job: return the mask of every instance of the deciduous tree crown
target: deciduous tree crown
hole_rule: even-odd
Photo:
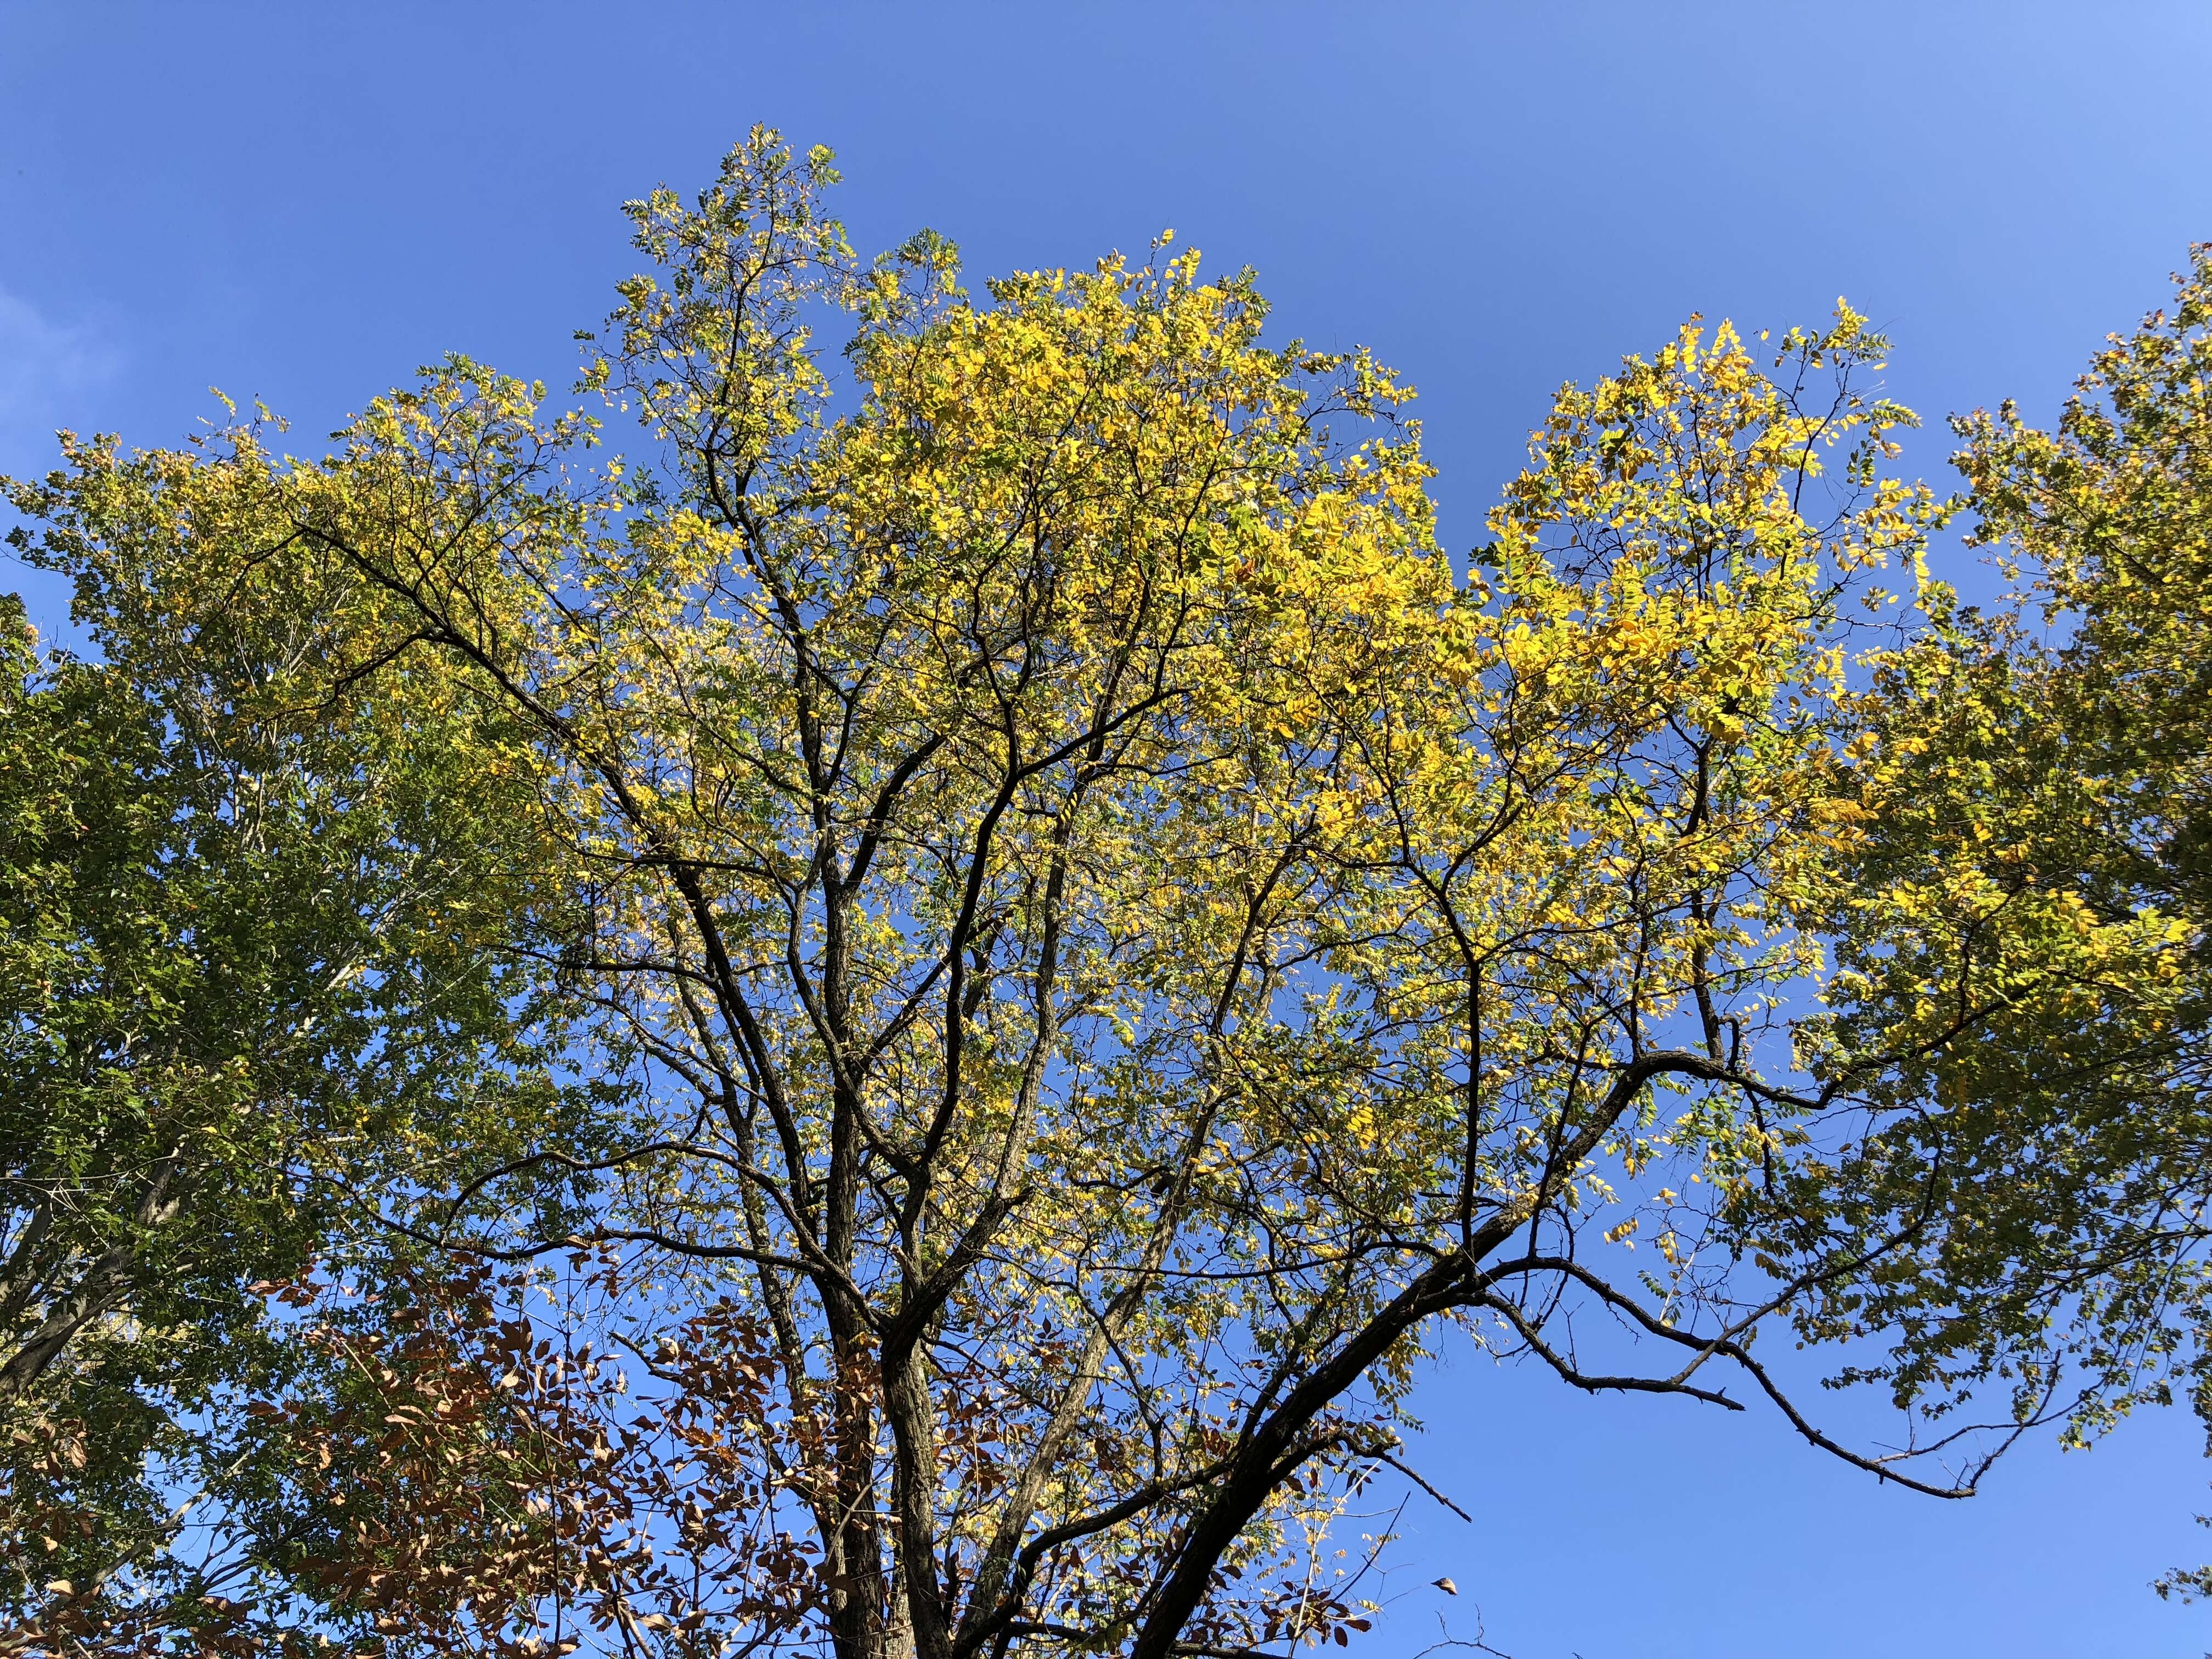
[[[1410,389],[1370,356],[1270,342],[1258,288],[1172,250],[959,288],[953,250],[927,234],[869,263],[822,209],[831,161],[757,131],[693,204],[664,190],[628,209],[647,266],[586,348],[583,389],[641,424],[637,453],[608,457],[599,422],[460,358],[372,404],[319,462],[279,456],[261,422],[174,454],[72,442],[49,480],[11,486],[30,556],[73,574],[100,665],[14,653],[0,727],[9,1059],[0,1401],[15,1428],[6,1523],[46,1541],[8,1590],[24,1648],[625,1653],[953,1659],[1059,1651],[1238,1658],[1370,1626],[1321,1545],[1364,1480],[1405,1463],[1406,1391],[1423,1356],[1449,1344],[1530,1358],[1574,1385],[1779,1410],[1815,1448],[1929,1493],[1964,1496],[2011,1436],[2056,1413],[2090,1428],[2190,1357],[2201,1212],[2203,720],[2165,701],[2205,664],[2203,295],[2099,363],[2112,413],[2081,403],[2054,439],[2001,415],[1962,426],[1980,526],[2078,625],[2059,647],[1955,608],[1921,562],[1951,504],[1888,471],[1911,415],[1877,394],[1883,343],[1856,313],[1771,340],[1700,325],[1555,405],[1466,567],[1439,549]],[[2002,1377],[1996,1420],[1877,1454],[1830,1435],[1755,1341],[1790,1321],[1807,1337],[1878,1336],[1899,1405],[1940,1412]]]

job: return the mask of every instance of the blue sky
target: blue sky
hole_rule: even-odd
[[[1286,5],[350,6],[0,3],[0,471],[40,467],[56,424],[167,443],[211,410],[210,384],[293,416],[302,449],[379,389],[449,349],[564,384],[574,362],[569,331],[597,321],[629,259],[616,204],[662,180],[690,190],[755,120],[840,151],[843,212],[864,251],[929,224],[962,244],[971,275],[1140,249],[1164,226],[1222,265],[1255,264],[1284,327],[1324,345],[1366,342],[1419,385],[1449,544],[1464,551],[1553,386],[1658,344],[1691,310],[1754,326],[1818,321],[1842,293],[1896,337],[1890,390],[1931,420],[1909,462],[1943,480],[1942,413],[2011,396],[2047,417],[2098,340],[2159,302],[2191,240],[2212,238],[2212,7],[2205,4]],[[1401,1659],[1435,1638],[1437,1611],[1521,1659],[1765,1659],[1769,1656],[2196,1656],[2212,1647],[2212,1612],[2162,1606],[2144,1586],[2160,1568],[2212,1555],[2201,1434],[2180,1415],[2139,1420],[2087,1455],[2026,1447],[1971,1504],[1942,1504],[1873,1486],[1756,1414],[1723,1418],[1675,1400],[1589,1400],[1464,1357],[1425,1384],[1423,1468],[1479,1517],[1471,1526],[1418,1500],[1373,1659]],[[1440,1571],[1465,1592],[1451,1601],[1425,1587]]]

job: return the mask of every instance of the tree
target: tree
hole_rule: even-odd
[[[1954,421],[1978,544],[1996,550],[2014,588],[1990,614],[1964,609],[1942,587],[1929,594],[1930,628],[1880,658],[1878,682],[1858,704],[1848,772],[1869,823],[1830,925],[1840,945],[1826,1067],[1861,1069],[1871,1115],[1833,1158],[1808,1162],[1773,1206],[1778,1249],[1826,1231],[1905,1235],[1874,1272],[1844,1282],[1804,1321],[1816,1337],[1884,1332],[1894,1340],[1887,1362],[1866,1369],[1906,1398],[1953,1403],[1986,1386],[2010,1390],[2020,1413],[2057,1412],[2075,1441],[2181,1388],[2212,1424],[2212,1283],[2206,1277],[2212,997],[2212,247],[2197,246],[2172,307],[2099,353],[2052,434],[2027,426],[2012,404]],[[2162,1580],[2160,1592],[2207,1586],[2202,1571]]]
[[[1916,562],[1943,504],[1884,470],[1911,416],[1865,387],[1884,345],[1851,311],[1759,356],[1724,325],[1559,396],[1466,576],[1437,550],[1410,392],[1369,356],[1269,345],[1253,278],[1203,279],[1194,254],[1005,277],[973,301],[937,238],[861,263],[819,204],[832,167],[757,131],[692,206],[665,190],[629,208],[643,254],[583,378],[644,425],[645,457],[593,462],[594,422],[542,415],[543,393],[458,358],[370,407],[322,462],[273,462],[245,432],[131,536],[86,465],[33,505],[82,528],[54,553],[127,660],[143,637],[191,643],[230,611],[337,619],[266,718],[334,744],[428,745],[434,823],[451,792],[483,896],[465,948],[552,998],[562,1061],[596,1084],[589,1121],[466,1122],[328,1172],[381,1218],[391,1250],[283,1291],[293,1376],[252,1403],[258,1483],[228,1490],[256,1595],[220,1636],[280,1648],[331,1635],[404,1652],[831,1649],[842,1659],[1097,1650],[1228,1659],[1367,1626],[1320,1544],[1364,1480],[1396,1462],[1413,1368],[1445,1340],[1534,1360],[1580,1389],[1670,1393],[1731,1409],[1728,1371],[1825,1450],[1921,1491],[1960,1497],[2040,1404],[2007,1405],[1992,1448],[1954,1437],[1875,1457],[1808,1419],[1754,1342],[1792,1315],[1822,1333],[1925,1243],[1942,1190],[1872,1183],[1853,1121],[1917,1122],[1922,1061],[2022,1034],[1978,1002],[1877,1014],[1884,951],[1931,934],[1883,815],[1906,798],[1873,701],[1848,679],[1884,563]],[[1846,950],[1838,1001],[1820,1000],[1830,945]],[[848,382],[814,340],[842,327]]]
[[[327,592],[257,609],[241,591],[208,596],[139,581],[175,555],[179,537],[266,550],[267,525],[221,520],[262,459],[245,429],[224,453],[122,458],[112,443],[67,444],[68,472],[10,489],[15,506],[46,524],[41,542],[18,532],[19,550],[76,572],[101,660],[39,653],[18,603],[0,617],[0,1530],[26,1545],[10,1553],[0,1605],[19,1614],[62,1597],[94,1604],[117,1574],[142,1587],[188,1571],[167,1550],[198,1498],[247,1468],[223,1406],[241,1389],[272,1388],[289,1361],[257,1281],[290,1279],[358,1222],[332,1175],[420,1168],[425,1146],[460,1139],[486,1152],[557,1117],[559,1101],[528,975],[485,948],[470,918],[493,915],[510,945],[526,886],[497,825],[516,805],[484,769],[485,731],[416,704],[402,721],[303,720],[278,713],[346,626],[342,597]],[[263,594],[274,599],[289,578],[268,568]]]

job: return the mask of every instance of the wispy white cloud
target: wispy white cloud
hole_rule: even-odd
[[[52,434],[58,427],[86,424],[77,401],[112,377],[121,360],[115,347],[90,328],[64,325],[48,317],[30,302],[0,288],[0,471],[42,471],[52,457]]]

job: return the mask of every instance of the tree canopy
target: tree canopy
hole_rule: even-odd
[[[1898,1237],[1899,1245],[1803,1324],[1820,1337],[1881,1331],[1895,1344],[1887,1362],[1867,1369],[1905,1397],[1950,1400],[1997,1385],[2023,1418],[2056,1409],[2075,1440],[2180,1389],[2212,1426],[2212,1311],[2203,1258],[2208,1198],[2208,949],[2212,949],[2212,246],[2199,246],[2167,311],[2099,351],[2053,433],[2027,426],[2013,404],[1954,420],[1976,544],[1991,550],[2010,589],[1993,609],[1966,609],[1940,583],[1925,593],[1926,627],[1880,654],[1845,751],[1874,827],[1850,862],[1833,920],[1838,969],[1827,983],[1829,1069],[1884,1050],[1904,1057],[1868,1084],[1863,1134],[1804,1169],[1775,1210],[1785,1232],[1808,1224]],[[2199,1571],[2161,1581],[2160,1589],[2204,1588]]]
[[[2055,1417],[2086,1433],[2198,1364],[2205,792],[2204,263],[2176,316],[2112,349],[2055,437],[2003,413],[1961,424],[1977,536],[2019,567],[2020,600],[1981,615],[1923,576],[1926,544],[1955,505],[1891,471],[1911,414],[1879,395],[1883,341],[1854,313],[1769,340],[1698,323],[1589,388],[1564,387],[1469,562],[1440,548],[1410,389],[1370,356],[1275,341],[1253,276],[1209,277],[1164,234],[1146,263],[1013,274],[972,297],[937,237],[862,261],[822,205],[832,165],[757,131],[692,203],[663,189],[628,209],[646,266],[586,348],[580,391],[639,430],[617,456],[599,419],[459,357],[369,405],[319,460],[281,455],[258,420],[179,453],[69,441],[59,471],[11,488],[27,556],[72,576],[99,661],[13,651],[0,734],[5,868],[7,1515],[40,1547],[6,1587],[15,1650],[721,1654],[795,1649],[861,1659],[1104,1651],[1232,1659],[1368,1629],[1373,1612],[1322,1545],[1366,1480],[1410,1466],[1406,1396],[1425,1356],[1455,1345],[1547,1366],[1571,1385],[1779,1411],[1819,1450],[1936,1496],[1964,1496],[2011,1437]],[[1830,1431],[1757,1339],[1794,1321],[1936,1427],[1879,1453]]]

